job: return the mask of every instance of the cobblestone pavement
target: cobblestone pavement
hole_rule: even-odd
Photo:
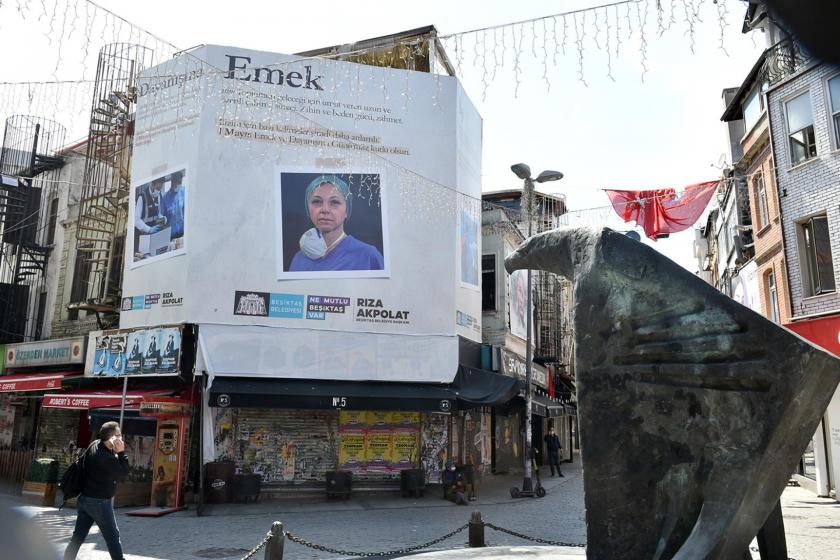
[[[479,487],[479,499],[467,506],[458,506],[443,500],[437,490],[427,491],[423,498],[402,498],[397,495],[354,495],[347,501],[326,501],[319,499],[212,506],[205,516],[199,517],[190,509],[158,518],[133,517],[125,515],[131,508],[116,510],[127,560],[192,560],[206,558],[238,559],[263,538],[274,520],[282,521],[286,530],[309,541],[343,550],[369,552],[391,550],[430,541],[466,523],[472,510],[479,510],[485,521],[519,532],[555,541],[584,543],[585,533],[582,479],[579,464],[564,465],[565,478],[549,478],[543,481],[549,493],[545,498],[510,499],[508,488],[522,484],[519,476],[489,476]],[[837,560],[840,549],[840,504],[832,500],[822,499],[801,488],[788,488],[782,498],[790,556],[799,560]],[[20,506],[62,551],[69,539],[75,518],[75,510]],[[79,560],[105,560],[109,558],[102,539],[95,527],[79,555]],[[340,556],[309,549],[287,541],[285,559],[336,558]],[[533,544],[518,538],[486,529],[487,545],[520,545]],[[430,550],[465,547],[468,533],[464,531]],[[10,499],[0,498],[0,504],[10,505]]]

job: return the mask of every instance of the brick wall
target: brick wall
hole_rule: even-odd
[[[784,249],[778,193],[776,186],[773,158],[769,143],[760,154],[755,158],[747,171],[747,178],[754,231],[755,255],[758,271],[759,290],[762,314],[772,319],[769,290],[768,275],[773,272],[776,288],[778,309],[781,323],[790,322],[791,309],[787,277],[787,273],[784,267]],[[756,189],[756,180],[759,175],[763,178],[766,193],[767,211],[767,223],[761,223],[759,212],[758,193]]]
[[[826,80],[839,72],[837,67],[824,64],[817,64],[768,91],[768,106],[778,187],[786,260],[789,276],[792,315],[797,316],[840,311],[840,296],[838,292],[808,298],[807,287],[803,285],[803,270],[800,253],[799,222],[810,216],[823,213],[827,214],[836,284],[840,275],[840,153],[833,142]],[[808,92],[812,108],[817,150],[817,156],[796,166],[791,167],[784,102],[804,92]]]

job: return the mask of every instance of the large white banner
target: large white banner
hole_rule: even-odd
[[[481,119],[454,77],[208,45],[146,72],[140,86],[130,214],[136,226],[129,231],[121,327],[180,322],[208,325],[274,327],[247,331],[264,356],[268,348],[325,352],[332,336],[340,340],[330,361],[358,360],[359,353],[373,356],[363,367],[320,368],[313,359],[305,368],[307,377],[451,381],[457,368],[457,356],[433,372],[410,373],[394,349],[411,347],[413,337],[423,337],[423,352],[452,358],[458,335],[480,342],[480,194]],[[221,370],[229,374],[301,376],[300,363],[279,360],[259,366],[227,364]]]

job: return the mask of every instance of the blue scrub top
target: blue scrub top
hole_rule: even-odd
[[[347,235],[331,252],[321,259],[312,259],[306,256],[302,251],[298,251],[292,260],[289,270],[290,272],[303,271],[367,270],[384,270],[384,258],[376,247],[360,241],[351,236]]]

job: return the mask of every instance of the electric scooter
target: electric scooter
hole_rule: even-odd
[[[529,490],[524,488],[524,483],[522,491],[516,487],[511,487],[510,494],[512,498],[529,497],[536,497],[541,498],[546,495],[546,491],[541,482],[539,465],[536,460],[536,456],[538,452],[537,448],[532,448],[532,470],[534,474],[533,488]]]

